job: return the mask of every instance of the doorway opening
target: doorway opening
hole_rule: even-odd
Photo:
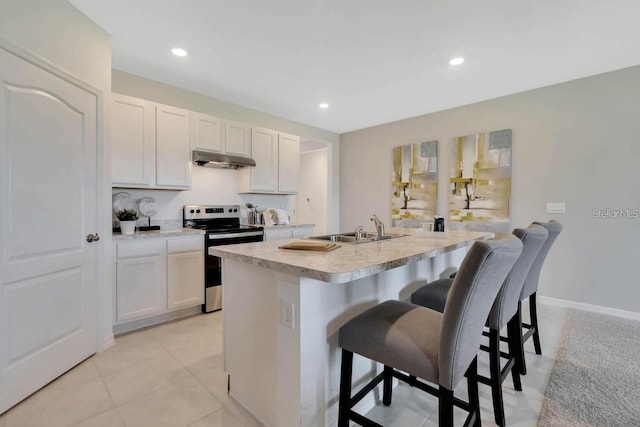
[[[326,142],[309,140],[301,142],[300,163],[300,174],[299,191],[295,201],[296,222],[302,224],[315,224],[314,234],[327,234],[335,227],[332,212],[333,200],[331,188],[337,182],[333,176],[332,157],[332,144]]]

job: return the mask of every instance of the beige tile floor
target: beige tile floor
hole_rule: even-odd
[[[226,393],[227,376],[222,369],[222,339],[221,312],[194,317],[118,337],[114,346],[90,358],[4,414],[0,416],[0,427],[76,426],[89,427],[144,426],[250,427],[262,425]],[[529,373],[523,380],[523,393],[515,392],[509,380],[504,383],[505,407],[508,426],[535,426],[548,379],[560,341],[560,334],[566,310],[541,305],[540,312],[544,356],[533,355],[531,344],[527,345],[527,358]],[[437,426],[437,401],[429,395],[402,384],[394,389],[394,400],[391,407],[375,406],[366,415],[386,426]],[[490,388],[481,385],[481,402],[484,426],[493,426]],[[487,358],[480,358],[480,370],[488,371]],[[467,397],[463,386],[455,391]],[[461,411],[459,418],[465,417]]]
[[[222,316],[220,312],[174,322],[136,332],[116,338],[116,344],[105,351],[93,356],[16,406],[0,417],[0,427],[78,426],[87,427],[146,426],[250,427],[262,425],[239,405],[229,398],[226,392],[227,376],[222,370]]]

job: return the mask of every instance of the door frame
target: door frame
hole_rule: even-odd
[[[310,138],[301,138],[301,150],[302,148],[302,143],[309,142],[318,146],[304,151],[306,153],[322,150],[326,150],[327,160],[327,183],[326,210],[327,232],[334,233],[340,231],[340,220],[339,216],[340,206],[340,188],[339,184],[340,172],[339,164],[340,148],[339,143]],[[299,202],[299,194],[297,194],[293,203],[297,212],[297,206]]]
[[[96,87],[83,81],[64,69],[56,65],[39,55],[21,47],[0,36],[0,48],[37,67],[95,96],[97,101],[96,112],[96,231],[100,236],[99,246],[96,251],[96,291],[97,341],[96,346],[97,352],[102,351],[115,343],[113,332],[112,307],[112,276],[111,263],[112,253],[111,216],[107,216],[106,212],[111,212],[110,141],[105,123],[109,123],[109,113],[104,92]]]

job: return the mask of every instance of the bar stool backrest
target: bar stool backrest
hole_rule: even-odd
[[[562,230],[562,223],[552,220],[547,223],[541,222],[532,223],[543,227],[548,231],[548,235],[547,239],[540,250],[530,270],[525,282],[520,298],[521,301],[525,299],[538,290],[539,280],[541,270],[547,255],[551,247]]]
[[[513,230],[513,234],[521,240],[523,244],[522,252],[520,256],[509,273],[492,306],[488,321],[488,326],[493,329],[500,331],[517,312],[518,306],[524,283],[533,264],[539,252],[548,236],[547,230],[543,227],[532,223],[528,228],[517,228]]]
[[[443,315],[438,361],[439,369],[439,384],[452,391],[463,377],[468,367],[477,354],[480,347],[482,332],[489,312],[499,290],[522,250],[522,242],[513,235],[505,239],[475,242],[468,251],[452,284]]]

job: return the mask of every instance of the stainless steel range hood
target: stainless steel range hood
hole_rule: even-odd
[[[255,167],[256,163],[254,159],[248,157],[236,156],[227,154],[207,152],[205,151],[194,150],[192,153],[192,158],[194,163],[200,166],[215,168],[232,169],[237,169],[247,167]]]

